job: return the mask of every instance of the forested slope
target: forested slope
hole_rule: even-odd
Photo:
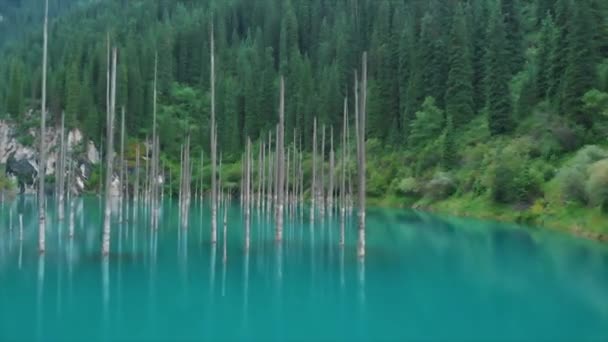
[[[595,179],[606,188],[605,194],[591,194],[600,186],[586,183],[604,165],[605,151],[600,147],[574,171],[564,171],[565,165],[586,144],[603,145],[608,134],[608,2],[601,0],[236,0],[225,1],[105,0],[81,8],[51,23],[50,47],[49,96],[51,116],[56,120],[64,110],[68,125],[82,127],[87,136],[100,143],[105,123],[105,36],[108,31],[119,48],[118,105],[126,107],[128,136],[137,140],[150,135],[154,56],[158,52],[160,144],[169,161],[179,154],[179,145],[187,129],[193,132],[193,150],[208,149],[209,85],[209,31],[212,19],[215,25],[217,60],[217,101],[219,146],[228,162],[238,160],[247,136],[257,139],[275,126],[277,119],[279,74],[286,76],[286,142],[300,137],[306,149],[311,147],[313,117],[340,135],[344,97],[352,108],[354,71],[364,50],[369,52],[368,134],[371,163],[369,193],[377,197],[395,196],[400,202],[429,204],[449,197],[479,199],[529,210],[537,203],[547,213],[549,206],[573,202],[583,207],[597,207],[608,200],[608,180]],[[23,114],[40,98],[41,37],[35,34],[5,50],[0,65],[0,113],[26,125],[37,117]]]

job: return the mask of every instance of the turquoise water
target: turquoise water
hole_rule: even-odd
[[[0,341],[25,340],[193,340],[375,340],[531,340],[608,341],[608,247],[545,230],[515,228],[495,223],[444,218],[410,211],[370,209],[368,213],[367,255],[363,261],[356,257],[356,221],[348,220],[346,247],[339,247],[339,225],[336,217],[311,223],[307,217],[287,220],[284,243],[276,245],[272,226],[267,215],[252,214],[250,251],[243,250],[243,219],[236,203],[228,211],[228,235],[225,246],[221,229],[217,246],[210,245],[209,209],[194,202],[188,230],[179,229],[177,203],[166,200],[163,205],[159,233],[153,234],[148,227],[150,214],[144,207],[130,212],[128,222],[112,224],[112,254],[106,263],[100,255],[102,217],[100,200],[94,196],[76,200],[74,240],[68,239],[68,219],[61,225],[50,210],[46,255],[37,255],[36,202],[27,197],[0,206]],[[23,213],[24,239],[20,243],[18,213]]]

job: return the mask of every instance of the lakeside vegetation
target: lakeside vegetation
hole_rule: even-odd
[[[81,7],[51,22],[49,60],[49,101],[51,121],[57,127],[61,113],[65,110],[67,127],[77,127],[100,146],[104,143],[106,71],[104,36],[108,28],[119,49],[117,105],[126,107],[127,163],[135,165],[136,147],[151,137],[154,58],[158,53],[158,114],[162,163],[173,182],[164,184],[171,192],[178,193],[180,144],[186,132],[192,132],[192,155],[209,154],[209,26],[214,22],[218,54],[217,109],[219,144],[224,157],[223,186],[237,193],[241,178],[240,158],[248,136],[254,140],[263,139],[277,124],[279,74],[286,75],[285,142],[300,141],[307,152],[312,150],[313,118],[340,133],[343,98],[352,109],[354,96],[351,84],[361,51],[369,50],[368,160],[367,193],[373,203],[406,207],[412,206],[456,214],[603,233],[608,233],[608,63],[608,3],[600,0],[538,0],[400,1],[378,0],[340,1],[303,0],[167,1],[109,1]],[[25,115],[40,96],[40,35],[33,34],[6,47],[0,65],[0,113],[23,127],[36,120],[39,114]],[[208,169],[193,170],[192,184],[210,186]],[[88,190],[99,190],[100,169],[89,179]],[[305,183],[308,190],[312,161],[304,158]],[[345,166],[355,175],[355,161]]]

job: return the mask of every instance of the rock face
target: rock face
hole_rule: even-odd
[[[21,193],[35,193],[39,169],[38,164],[38,152],[34,145],[38,147],[37,131],[32,129],[27,133],[35,139],[33,146],[24,146],[18,139],[16,127],[8,121],[0,120],[0,164],[5,164],[5,173],[19,184]],[[73,129],[66,133],[67,150],[72,161],[76,163],[76,170],[73,191],[78,193],[83,191],[91,172],[91,166],[100,162],[99,153],[92,141],[88,141],[83,149],[84,139],[81,130]],[[60,145],[60,131],[53,127],[49,127],[44,138],[47,149],[46,176],[56,174],[55,166],[59,157]]]

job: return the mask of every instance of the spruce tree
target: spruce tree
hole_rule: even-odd
[[[488,124],[491,134],[496,135],[510,132],[513,128],[509,87],[509,80],[510,76],[504,23],[500,8],[495,8],[489,20],[487,36],[488,42],[485,58],[486,76],[485,82],[486,86],[486,94],[488,117]]]
[[[560,104],[562,112],[571,117],[577,122],[589,126],[592,124],[591,119],[585,115],[582,104],[582,96],[595,85],[595,70],[594,63],[597,59],[597,52],[589,37],[593,36],[594,29],[591,25],[592,21],[588,5],[588,0],[581,0],[582,4],[573,7],[574,11],[571,16],[568,34],[566,38],[568,46],[567,55],[567,66],[563,78],[563,85]]]
[[[462,5],[458,4],[452,25],[448,49],[449,69],[446,94],[445,95],[446,112],[453,120],[454,126],[458,127],[468,122],[473,117],[473,109],[472,64],[470,50],[469,34],[466,23],[465,15]]]

